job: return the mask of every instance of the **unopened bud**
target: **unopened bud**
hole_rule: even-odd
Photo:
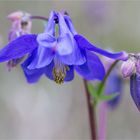
[[[128,61],[123,62],[122,66],[121,67],[122,74],[124,78],[129,77],[134,73],[136,68],[135,65],[135,60],[131,59],[126,60]]]
[[[12,21],[18,20],[22,18],[23,14],[23,12],[21,11],[17,11],[15,12],[14,12],[8,15],[7,18],[11,20]]]
[[[136,74],[133,74],[130,79],[130,88],[131,96],[133,100],[139,111],[140,111],[140,76],[137,72]]]
[[[138,59],[136,65],[136,71],[139,75],[140,73],[140,59]]]

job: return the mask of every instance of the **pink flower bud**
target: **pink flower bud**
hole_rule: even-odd
[[[136,65],[136,71],[139,75],[140,73],[140,59],[138,59]]]
[[[122,66],[121,67],[122,74],[124,78],[129,77],[134,73],[136,68],[135,65],[135,60],[131,59],[126,60],[128,61],[123,62]]]
[[[11,20],[11,21],[20,20],[22,18],[23,14],[23,12],[21,11],[17,11],[15,12],[14,12],[8,15],[7,18]]]
[[[20,36],[26,34],[30,34],[31,32],[32,23],[30,17],[31,15],[29,13],[20,11],[15,12],[11,13],[8,17],[8,20],[9,18],[12,22],[11,28],[9,34],[9,41],[11,41]]]

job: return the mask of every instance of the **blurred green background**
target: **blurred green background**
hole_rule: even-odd
[[[90,133],[89,129],[87,107],[83,84],[82,80],[77,74],[75,78],[71,83],[66,83],[61,86],[57,85],[53,82],[44,77],[40,81],[40,82],[34,85],[28,85],[22,71],[19,66],[11,72],[6,72],[5,64],[1,64],[0,67],[0,139],[40,139],[46,139],[50,140],[59,139],[86,140],[90,138]],[[1,49],[7,42],[7,39],[10,23],[6,18],[9,13],[19,10],[27,11],[33,15],[37,15],[48,16],[51,10],[66,10],[70,15],[78,32],[86,37],[93,43],[102,48],[108,48],[116,51],[125,50],[128,52],[139,52],[140,40],[139,41],[140,33],[140,1],[113,1],[72,0],[40,0],[36,1],[18,0],[17,1],[11,0],[0,0],[0,45]],[[107,139],[140,139],[140,115],[130,96],[129,89],[129,81],[125,80],[124,91],[122,102],[116,110],[108,112],[108,118]],[[42,21],[33,20],[33,33],[40,33],[45,29]]]

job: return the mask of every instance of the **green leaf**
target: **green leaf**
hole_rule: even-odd
[[[101,94],[99,97],[100,100],[108,101],[113,99],[118,96],[118,93],[114,93],[110,95],[105,95]]]
[[[97,91],[95,87],[94,89],[94,86],[90,83],[88,83],[87,87],[89,92],[92,97],[96,100],[98,99]]]

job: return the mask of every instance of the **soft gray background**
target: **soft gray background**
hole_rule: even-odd
[[[6,139],[29,140],[33,139],[62,140],[86,140],[90,138],[86,100],[82,80],[78,75],[72,82],[60,86],[53,82],[48,80],[44,77],[35,85],[28,85],[19,66],[10,73],[6,71],[4,64],[0,64],[0,140]],[[93,43],[103,48],[110,48],[115,51],[125,50],[129,52],[134,52],[139,51],[140,41],[140,1],[90,1],[86,0],[80,1],[65,0],[35,1],[23,1],[19,0],[15,1],[11,0],[0,1],[0,47],[2,48],[7,42],[7,36],[9,29],[10,23],[5,17],[10,13],[19,10],[23,10],[29,12],[34,15],[40,15],[47,16],[51,10],[67,10],[71,16],[74,22],[76,28],[79,33],[84,35]],[[129,85],[126,79],[126,84],[124,87],[124,95],[120,106],[114,111],[108,111],[108,120],[107,139],[140,139],[140,115],[129,94]],[[33,21],[33,32],[43,32],[43,25],[41,21]]]

